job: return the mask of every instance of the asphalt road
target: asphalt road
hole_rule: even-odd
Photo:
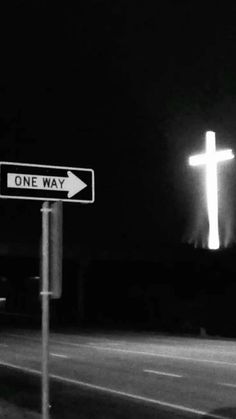
[[[172,337],[144,333],[86,333],[82,334],[56,333],[50,332],[50,389],[51,417],[61,419],[88,418],[105,419],[122,418],[195,419],[201,418],[236,419],[236,342],[228,340]],[[18,405],[27,406],[36,411],[40,412],[41,337],[40,332],[30,331],[11,330],[0,332],[0,400],[7,400]]]

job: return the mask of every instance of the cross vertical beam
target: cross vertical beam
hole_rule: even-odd
[[[219,235],[218,214],[218,191],[217,168],[217,162],[215,156],[216,152],[215,137],[215,133],[211,131],[206,133],[206,155],[208,160],[206,174],[206,180],[207,202],[207,207],[209,224],[209,228],[208,245],[209,249],[218,249],[220,245]]]

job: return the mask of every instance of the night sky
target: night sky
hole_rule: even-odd
[[[66,245],[74,244],[104,258],[155,259],[162,251],[173,253],[172,249],[190,243],[201,246],[206,238],[207,230],[203,184],[204,174],[202,169],[193,169],[188,166],[188,156],[203,151],[205,130],[215,130],[217,146],[236,150],[236,62],[235,53],[236,31],[235,23],[236,5],[214,5],[207,7],[206,3],[183,1],[147,2],[141,5],[127,1],[102,1],[67,2],[63,5],[38,0],[8,2],[1,6],[0,21],[1,49],[0,82],[0,140],[1,160],[8,161],[93,168],[95,172],[95,203],[91,205],[64,204],[64,236]],[[3,243],[10,241],[27,242],[37,240],[40,234],[40,204],[36,202],[2,200],[0,212],[0,229]],[[235,228],[234,215],[236,207],[235,194],[236,164],[231,162],[220,169],[220,189],[223,197],[220,204],[220,228],[225,246],[234,244]]]

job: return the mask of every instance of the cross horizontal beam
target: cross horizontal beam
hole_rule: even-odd
[[[234,157],[233,153],[231,149],[225,149],[227,150],[216,151],[212,157],[216,163],[227,160],[233,159]],[[190,166],[196,166],[203,165],[207,164],[207,163],[209,159],[209,155],[204,153],[205,154],[200,154],[189,157],[189,162]]]

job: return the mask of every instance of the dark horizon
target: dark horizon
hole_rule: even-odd
[[[0,144],[1,161],[76,167],[93,169],[95,173],[95,202],[90,205],[64,203],[63,229],[65,264],[72,264],[64,270],[68,273],[87,263],[89,280],[96,277],[90,266],[102,260],[104,272],[112,262],[117,285],[119,280],[116,274],[120,262],[126,264],[129,274],[123,273],[122,281],[128,281],[133,274],[129,264],[134,266],[134,277],[139,275],[139,265],[154,265],[159,277],[166,278],[171,273],[171,286],[175,287],[179,280],[177,272],[182,272],[182,286],[188,289],[191,283],[191,257],[194,265],[203,259],[214,261],[208,269],[200,263],[198,273],[200,282],[207,276],[207,272],[225,285],[228,297],[234,270],[233,266],[236,236],[234,211],[235,205],[236,167],[234,162],[219,166],[219,225],[223,248],[214,255],[205,249],[208,231],[204,186],[204,169],[194,170],[188,164],[188,156],[204,151],[205,130],[215,130],[217,149],[230,148],[236,153],[235,107],[236,103],[235,65],[235,6],[223,7],[216,5],[212,8],[182,1],[177,4],[171,1],[159,3],[152,2],[143,8],[131,4],[93,0],[81,5],[49,5],[45,2],[16,1],[12,6],[3,5],[0,29],[3,45],[0,75]],[[37,275],[37,260],[41,231],[40,202],[0,199],[0,256],[4,265],[9,257],[12,264],[19,263],[19,278],[26,275],[23,261],[30,257],[35,260],[32,275]],[[65,284],[65,291],[69,296],[64,305],[68,304],[73,292]],[[210,291],[206,289],[206,296],[215,292],[212,280]],[[227,307],[227,298],[222,293],[222,306]],[[141,278],[136,287],[136,292],[142,291]],[[86,298],[91,302],[94,294],[89,290]],[[107,291],[112,302],[112,291],[107,284]],[[183,297],[176,291],[180,305]],[[148,276],[146,285],[153,289]],[[198,281],[196,271],[193,280]]]

